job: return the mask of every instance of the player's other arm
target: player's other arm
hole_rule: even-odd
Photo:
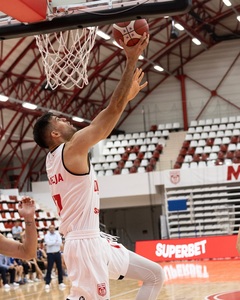
[[[18,242],[14,240],[11,240],[0,234],[0,253],[7,256],[12,257],[19,258],[27,260],[35,257],[37,249],[37,231],[35,223],[34,215],[35,211],[35,201],[28,197],[23,197],[19,204],[18,208],[20,215],[24,218],[25,224],[25,234],[22,243]]]

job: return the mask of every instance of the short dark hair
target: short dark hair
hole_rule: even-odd
[[[47,112],[38,119],[35,124],[33,130],[33,134],[34,140],[40,147],[44,148],[48,148],[49,146],[47,142],[47,137],[46,135],[49,124],[50,124],[50,120],[53,115],[53,113],[49,112]]]

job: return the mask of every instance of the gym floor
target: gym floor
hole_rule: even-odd
[[[235,260],[217,260],[174,262],[166,262],[161,264],[165,271],[166,275],[166,280],[163,288],[157,300],[233,300],[240,300],[240,260]],[[44,282],[29,283],[16,288],[12,288],[6,291],[2,286],[0,289],[0,299],[23,300],[62,300],[66,299],[69,291],[70,284],[66,276],[64,281],[67,286],[64,290],[59,290],[56,277],[52,281],[52,289],[47,293]],[[137,292],[140,287],[141,283],[134,280],[125,280],[121,281],[111,281],[111,300],[131,300],[135,299]]]

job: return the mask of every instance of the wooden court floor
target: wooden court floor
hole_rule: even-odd
[[[162,263],[166,276],[166,280],[163,288],[157,300],[240,300],[240,260],[217,260],[215,261],[173,262]],[[52,287],[49,292],[45,291],[44,282],[29,283],[14,289],[6,290],[0,287],[0,299],[23,300],[63,300],[67,297],[70,285],[66,276],[64,281],[67,286],[64,290],[59,290],[56,278],[52,282]],[[134,300],[137,292],[140,287],[141,283],[133,280],[125,280],[121,281],[111,281],[111,300]]]

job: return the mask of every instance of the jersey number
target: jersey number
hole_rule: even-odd
[[[55,194],[57,195],[53,195],[52,197],[54,201],[56,206],[57,206],[58,213],[60,216],[60,213],[62,209],[62,205],[61,196],[60,194]]]

